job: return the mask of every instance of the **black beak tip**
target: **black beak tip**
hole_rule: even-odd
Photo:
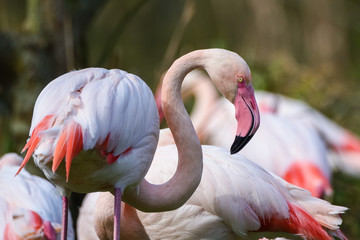
[[[245,137],[237,136],[236,136],[234,141],[231,147],[230,152],[232,154],[238,153],[251,139],[254,136],[252,135],[246,135]]]

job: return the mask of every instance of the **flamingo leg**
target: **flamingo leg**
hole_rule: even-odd
[[[121,208],[121,201],[122,193],[121,188],[116,188],[115,186],[115,194],[114,211],[114,226],[113,239],[115,240],[119,240],[120,238],[120,226]]]
[[[61,240],[66,240],[67,238],[68,219],[68,210],[69,206],[68,197],[64,196],[66,197],[62,197],[62,223]]]

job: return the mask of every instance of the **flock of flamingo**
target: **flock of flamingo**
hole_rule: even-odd
[[[269,92],[254,91],[250,69],[245,61],[236,53],[222,49],[205,49],[191,52],[177,59],[166,73],[155,95],[142,79],[137,76],[118,69],[90,68],[67,73],[50,82],[39,95],[35,104],[28,140],[23,150],[27,152],[24,158],[14,153],[5,154],[0,161],[0,235],[4,240],[35,239],[60,240],[71,239],[87,240],[104,239],[310,239],[314,240],[347,239],[340,229],[342,222],[341,216],[348,208],[333,205],[322,198],[332,195],[331,174],[334,168],[355,176],[360,176],[360,141],[358,137],[330,120],[304,102]],[[69,210],[69,198],[72,192],[87,193],[80,210],[75,230]],[[30,174],[24,167],[31,158],[47,179]],[[94,149],[98,154],[96,158],[77,158],[78,153]],[[184,99],[193,96],[195,100],[190,116],[184,106]],[[160,130],[160,123],[165,119],[169,128]]]

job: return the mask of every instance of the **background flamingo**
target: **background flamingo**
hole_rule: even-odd
[[[331,165],[334,169],[338,169],[353,176],[360,177],[360,140],[358,136],[331,120],[318,111],[313,108],[303,101],[297,99],[293,99],[280,94],[277,94],[263,91],[259,91],[256,93],[261,111],[269,111],[275,114],[285,117],[291,121],[298,121],[313,129],[321,138],[326,145],[328,150],[328,154]]]
[[[60,236],[61,226],[61,218],[62,214],[59,208],[62,200],[56,189],[51,183],[44,179],[30,174],[25,170],[20,173],[15,179],[14,176],[23,159],[18,155],[14,153],[9,153],[0,158],[0,236],[0,238],[9,240],[16,239],[39,239],[56,240]],[[69,214],[69,230],[67,235],[67,239],[75,239],[71,216]]]
[[[244,156],[283,178],[291,183],[308,190],[316,197],[330,196],[332,193],[331,180],[332,172],[327,158],[325,145],[316,132],[308,128],[301,123],[297,122],[292,122],[285,118],[269,113],[261,113],[262,120],[258,132],[244,149],[239,153]],[[209,119],[208,125],[203,126],[203,136],[206,137],[205,133],[209,133],[208,137],[208,141],[221,146],[226,146],[228,143],[225,136],[230,133],[230,129],[234,129],[234,123],[228,120],[231,113],[233,113],[233,109],[223,101],[219,101],[218,106],[222,105],[222,111],[216,115],[216,119]],[[223,126],[219,130],[219,137],[214,131],[210,131],[216,126]],[[219,141],[222,137],[225,141]],[[227,124],[223,124],[226,120]]]

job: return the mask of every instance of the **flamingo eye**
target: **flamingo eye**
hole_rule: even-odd
[[[238,82],[242,83],[244,80],[242,77],[239,77],[238,80]]]

